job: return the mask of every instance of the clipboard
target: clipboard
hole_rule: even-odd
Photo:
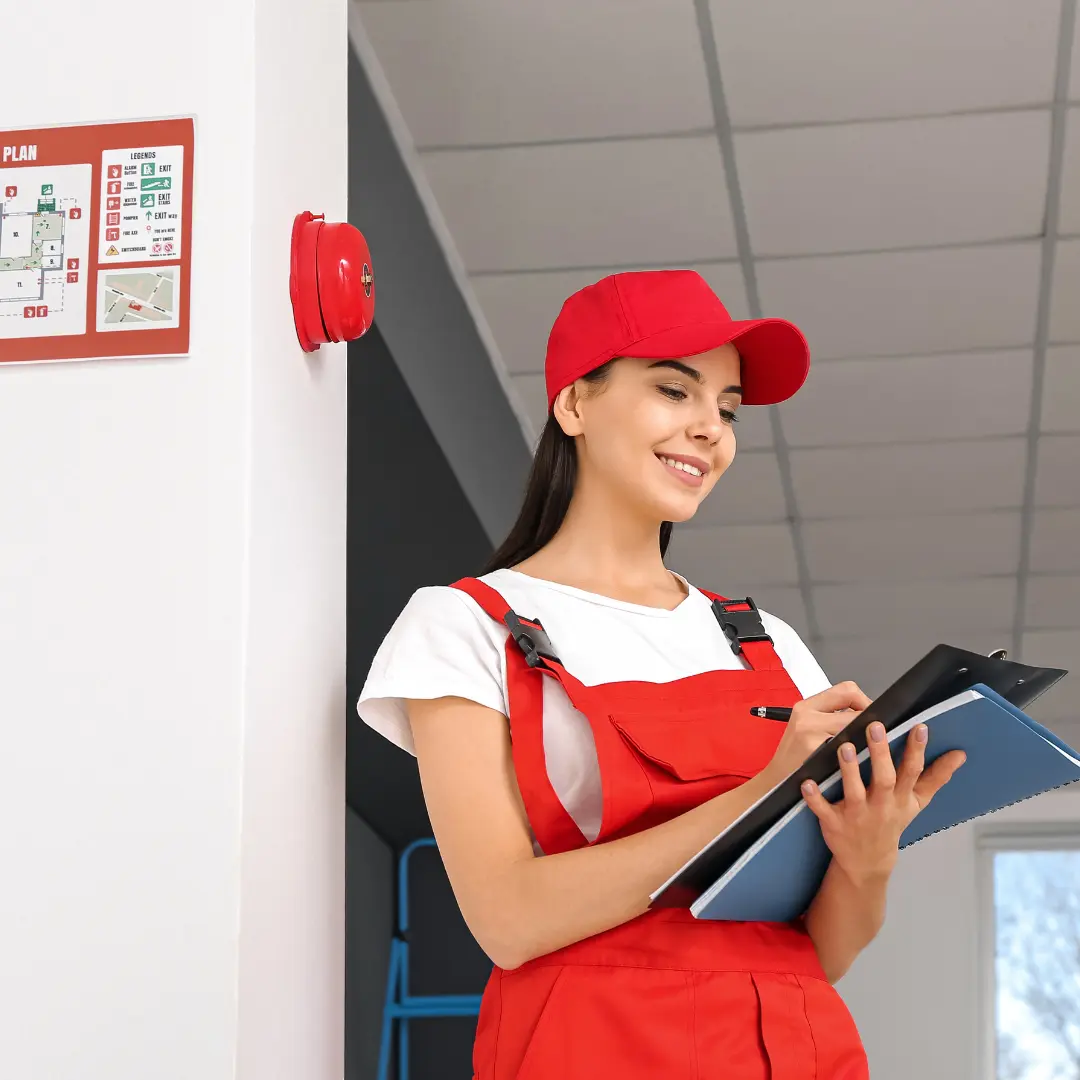
[[[748,849],[802,800],[801,786],[808,778],[820,785],[836,771],[837,751],[842,742],[852,742],[858,754],[867,748],[866,730],[873,721],[881,722],[887,731],[934,705],[978,684],[987,686],[1022,711],[1068,673],[1063,669],[1034,667],[1001,658],[997,653],[986,656],[940,643],[900,677],[847,726],[820,746],[807,761],[701,850],[651,896],[650,908],[688,907]]]

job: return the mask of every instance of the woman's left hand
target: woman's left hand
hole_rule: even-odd
[[[832,805],[810,781],[803,786],[803,797],[820,822],[824,838],[839,866],[851,880],[857,883],[886,878],[891,874],[898,854],[899,839],[907,827],[964,762],[967,756],[961,751],[951,751],[937,758],[928,768],[924,767],[927,730],[926,725],[919,724],[909,733],[899,770],[895,768],[883,726],[875,721],[867,730],[872,773],[869,789],[864,785],[854,748],[850,743],[843,744],[838,753],[843,783],[843,798]]]

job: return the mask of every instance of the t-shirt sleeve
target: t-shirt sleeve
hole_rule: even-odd
[[[357,713],[369,726],[409,753],[415,752],[405,704],[405,699],[434,699],[447,696],[461,697],[506,713],[503,646],[507,635],[467,594],[447,586],[424,587],[415,592],[387,634],[375,656],[357,704]]]
[[[812,696],[829,688],[832,684],[811,651],[799,635],[790,625],[773,615],[761,612],[766,630],[773,639],[774,647],[786,670],[804,698]]]

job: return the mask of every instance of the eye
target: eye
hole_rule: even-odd
[[[686,399],[687,393],[683,387],[677,386],[659,386],[658,390],[663,394],[672,400],[679,401]]]
[[[719,415],[724,423],[731,425],[738,422],[740,418],[735,412],[729,409],[720,408]]]

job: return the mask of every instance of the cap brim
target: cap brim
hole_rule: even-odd
[[[635,342],[621,354],[646,359],[683,359],[699,355],[729,343],[735,344],[741,357],[742,402],[748,405],[771,405],[787,400],[801,388],[808,374],[810,363],[809,349],[804,336],[794,324],[782,319],[753,320],[692,324],[673,328]]]

